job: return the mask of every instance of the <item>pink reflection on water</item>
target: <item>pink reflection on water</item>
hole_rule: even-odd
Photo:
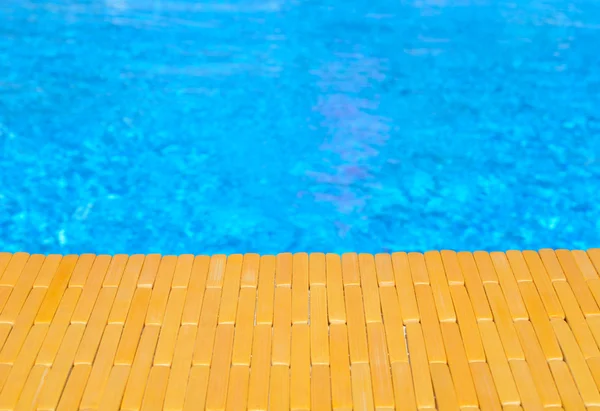
[[[340,213],[347,214],[358,213],[363,210],[368,199],[365,188],[373,187],[372,181],[373,177],[372,167],[378,163],[374,161],[380,154],[380,150],[386,143],[390,127],[386,118],[377,114],[379,107],[379,95],[372,95],[373,84],[386,79],[381,59],[364,56],[359,53],[349,53],[335,56],[338,60],[324,64],[320,69],[312,72],[320,79],[318,83],[323,93],[314,109],[323,115],[322,127],[328,131],[328,136],[320,147],[332,164],[324,165],[318,170],[307,170],[306,174],[318,184],[323,186],[324,192],[313,193],[315,200],[332,203]],[[343,236],[350,228],[337,221],[338,235]],[[332,159],[331,153],[335,154]]]

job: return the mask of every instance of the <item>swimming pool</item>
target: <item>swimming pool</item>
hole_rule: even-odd
[[[600,3],[590,0],[520,1],[284,0],[201,2],[186,0],[5,0],[0,3],[0,250],[11,251],[78,253],[152,252],[173,253],[421,250],[447,248],[468,250],[555,247],[581,248],[600,245],[600,55]]]

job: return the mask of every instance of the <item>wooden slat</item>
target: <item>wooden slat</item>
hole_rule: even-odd
[[[427,355],[429,362],[435,362],[446,363],[446,357],[439,323],[435,307],[433,296],[429,285],[421,284],[417,284],[415,287],[421,320],[422,328],[425,340]]]
[[[348,335],[350,351],[350,358],[352,363],[364,363],[368,362],[368,351],[366,331],[366,326],[364,316],[361,288],[357,286],[352,285],[345,287],[346,310],[347,314],[348,330]]]
[[[311,303],[310,307],[311,313],[310,334],[311,344],[311,365],[319,364],[324,365],[329,365],[329,342],[328,338],[329,330],[327,319],[327,293],[326,286],[316,285],[311,287]]]
[[[317,286],[324,286],[327,284],[326,267],[326,259],[325,254],[321,253],[311,253],[309,257],[309,273],[310,287]]]
[[[392,260],[397,288],[398,298],[401,306],[401,310],[404,324],[411,322],[417,322],[420,320],[411,272],[407,254],[400,252],[392,254]]]
[[[273,327],[273,333],[272,364],[277,365],[285,365],[289,366],[290,362],[291,344],[291,310],[292,292],[290,288],[284,287],[277,287],[275,291],[275,299]]]
[[[425,252],[425,258],[431,282],[431,286],[439,320],[443,322],[449,321],[456,322],[456,316],[448,284],[448,280],[445,273],[441,256],[439,252]]]
[[[310,397],[310,330],[308,324],[294,324],[292,328],[292,336],[291,359],[290,370],[291,374],[290,379],[290,404],[292,410],[309,410],[311,402]]]
[[[368,254],[359,254],[359,262],[361,282],[361,288],[363,292],[363,296],[365,315],[365,319],[367,323],[378,322],[382,323],[378,284],[375,269],[375,261],[372,255]]]
[[[339,256],[334,254],[327,254],[326,259],[327,269],[326,267],[327,283],[328,307],[328,317],[330,323],[346,323],[346,312],[345,308],[343,284],[341,268],[341,261]]]
[[[256,324],[267,324],[272,325],[273,320],[274,289],[276,260],[274,256],[262,256],[260,262],[258,286],[258,292],[256,314]]]
[[[271,326],[267,324],[260,324],[255,327],[252,352],[252,357],[248,397],[248,410],[252,411],[257,410],[266,410],[268,406],[269,396],[269,383],[271,367],[270,365],[271,351]],[[289,367],[285,366],[286,370]],[[273,380],[277,379],[274,376]]]
[[[238,299],[240,287],[242,267],[243,260],[243,256],[238,254],[228,256],[225,270],[223,287],[219,314],[218,319],[218,324],[234,324],[237,312]]]
[[[308,255],[305,253],[297,253],[293,255],[292,299],[292,324],[308,324],[309,308],[309,302],[308,293],[309,283],[308,260]]]
[[[333,409],[342,409],[347,410],[352,408],[352,397],[350,372],[347,329],[345,324],[331,324],[330,329],[330,344],[331,366],[332,402]]]
[[[411,369],[414,383],[416,403],[419,409],[426,408],[435,408],[435,403],[426,350],[421,325],[417,323],[408,323],[406,327],[407,336],[411,362]]]

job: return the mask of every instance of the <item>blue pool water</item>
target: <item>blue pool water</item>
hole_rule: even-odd
[[[600,246],[600,3],[595,0],[498,1],[440,0],[231,0],[207,2],[191,0],[4,0],[0,2],[0,250],[40,252],[146,252],[179,253],[314,251],[379,251],[440,249],[491,249]]]

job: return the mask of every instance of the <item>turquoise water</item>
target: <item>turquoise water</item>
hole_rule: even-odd
[[[180,253],[312,251],[382,251],[450,248],[466,250],[555,247],[583,248],[600,245],[600,7],[597,1],[442,1],[360,0],[203,2],[183,0],[61,0],[57,1],[5,0],[0,3],[0,249],[9,251],[126,253],[143,252]]]

